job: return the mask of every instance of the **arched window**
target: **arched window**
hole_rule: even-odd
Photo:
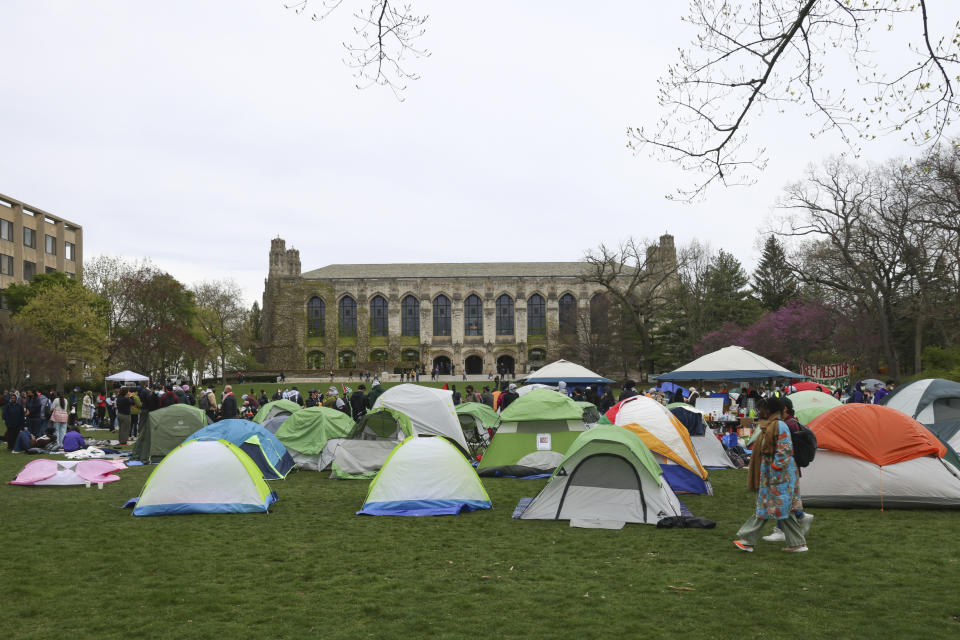
[[[308,335],[313,336],[325,336],[325,302],[320,298],[315,296],[310,299],[307,306],[308,318]]]
[[[375,350],[370,353],[370,361],[377,363],[382,363],[386,362],[387,358],[387,352],[384,350]]]
[[[406,349],[401,354],[401,361],[406,364],[410,364],[418,362],[419,356],[418,351],[411,349]]]
[[[482,300],[477,296],[472,294],[465,299],[464,304],[464,330],[466,336],[483,336],[482,315]]]
[[[401,302],[402,336],[420,336],[420,306],[419,301],[414,295],[407,295]]]
[[[496,299],[496,335],[510,335],[514,334],[514,304],[513,300],[509,295],[503,294]]]
[[[534,294],[529,298],[527,309],[528,335],[544,335],[546,331],[545,299],[540,294]]]
[[[307,354],[307,369],[316,369],[323,368],[325,359],[323,351],[312,351]]]
[[[343,351],[338,354],[338,368],[346,369],[356,368],[356,354],[351,351]]]
[[[605,293],[599,293],[594,295],[590,302],[590,329],[592,334],[602,334],[607,333],[609,326],[609,299]]]
[[[370,301],[370,310],[371,336],[388,336],[388,304],[386,299],[381,296],[377,295]]]
[[[559,302],[559,329],[561,334],[576,334],[576,328],[577,301],[571,294],[567,293],[560,297]]]
[[[356,336],[357,332],[357,312],[355,300],[351,296],[346,296],[339,301],[339,336]]]
[[[441,294],[434,299],[433,306],[433,320],[434,328],[433,332],[434,336],[451,336],[451,306],[449,298]]]

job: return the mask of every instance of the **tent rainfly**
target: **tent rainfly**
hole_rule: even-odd
[[[882,400],[881,404],[903,412],[924,424],[942,423],[960,420],[960,383],[944,379],[922,379],[898,387]]]
[[[662,374],[657,377],[658,381],[692,381],[697,380],[734,381],[759,380],[773,378],[805,379],[806,376],[792,372],[772,361],[738,346],[728,346],[699,358],[671,372]]]
[[[452,399],[452,391],[411,384],[400,384],[389,389],[376,399],[372,409],[384,407],[390,408],[405,414],[410,420],[415,435],[442,435],[459,445],[465,453],[468,449]]]
[[[275,401],[269,402],[261,406],[254,418],[253,421],[262,424],[274,417],[282,415],[291,415],[303,408],[295,402],[285,399],[281,399]]]

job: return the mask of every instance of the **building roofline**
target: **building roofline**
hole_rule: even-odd
[[[65,224],[78,229],[82,229],[82,225],[66,219],[61,216],[50,213],[40,208],[23,202],[0,193],[0,203],[4,203],[21,207],[26,211],[36,215],[40,215]]]

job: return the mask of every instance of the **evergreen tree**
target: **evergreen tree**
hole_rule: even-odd
[[[775,235],[770,235],[765,243],[761,260],[753,274],[753,282],[752,287],[754,294],[766,311],[775,311],[781,308],[791,301],[799,297],[799,287],[787,263],[783,246]]]
[[[741,264],[735,256],[721,249],[712,259],[706,273],[705,304],[705,330],[709,331],[718,328],[727,322],[733,322],[741,326],[745,326],[755,321],[761,313],[759,303],[750,296],[749,279]]]

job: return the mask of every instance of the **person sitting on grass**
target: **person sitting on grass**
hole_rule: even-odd
[[[63,440],[63,447],[64,451],[69,452],[75,451],[81,449],[85,449],[87,446],[83,437],[79,432],[79,428],[75,425],[71,425]]]
[[[22,453],[35,446],[35,439],[30,431],[25,425],[17,435],[12,451],[14,453]]]
[[[55,451],[57,448],[57,436],[54,427],[47,427],[44,435],[36,439],[35,445],[37,448],[44,449],[48,451]]]

